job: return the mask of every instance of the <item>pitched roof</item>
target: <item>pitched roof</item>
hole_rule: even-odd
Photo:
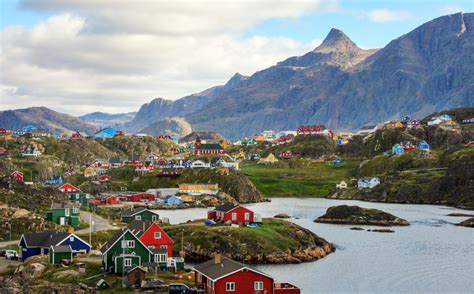
[[[120,164],[121,162],[121,158],[119,157],[112,157],[109,159],[109,163],[112,164],[116,164],[116,163]]]
[[[222,205],[215,208],[214,210],[216,211],[227,212],[237,207],[239,205],[235,205],[231,203],[226,203]]]
[[[56,253],[71,253],[72,251],[70,245],[60,245],[56,246],[50,246],[52,247],[52,251]]]
[[[73,208],[80,208],[80,206],[79,204],[65,203],[54,203],[51,205],[51,209],[56,209]]]
[[[146,230],[154,223],[150,221],[133,220],[127,227],[133,234],[139,238],[143,235]]]
[[[124,217],[130,217],[134,215],[143,211],[148,210],[146,207],[136,207],[138,208],[128,209],[123,209],[121,212],[121,216]]]
[[[64,232],[45,231],[47,232],[28,233],[24,233],[22,237],[26,243],[27,247],[37,247],[48,248],[53,245],[57,245],[60,242],[67,238],[71,234]]]
[[[196,149],[203,150],[223,150],[222,146],[220,144],[212,143],[210,144],[203,144]]]
[[[224,277],[235,272],[243,269],[247,269],[271,278],[271,277],[266,274],[256,270],[248,267],[241,263],[230,259],[226,257],[221,257],[221,262],[216,264],[214,259],[205,262],[194,267],[194,270],[204,275],[214,281]]]
[[[110,246],[111,246],[118,240],[122,237],[122,236],[127,230],[126,228],[122,228],[116,232],[100,249],[101,253],[105,253],[109,247]]]

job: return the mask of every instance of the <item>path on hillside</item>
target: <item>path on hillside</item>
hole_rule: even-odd
[[[81,210],[80,215],[84,222],[89,223],[92,227],[92,232],[102,231],[109,230],[115,230],[119,229],[119,228],[110,224],[107,220],[96,214],[91,214],[90,212],[82,211]],[[0,247],[5,247],[9,245],[18,244],[19,240],[12,240],[10,241],[0,242]],[[77,234],[80,234],[89,233],[90,228],[88,228],[84,229],[78,230],[73,233]],[[92,221],[95,223],[92,226],[89,222],[92,215]]]

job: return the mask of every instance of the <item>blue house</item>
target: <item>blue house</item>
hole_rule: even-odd
[[[35,126],[31,125],[28,125],[24,127],[22,129],[23,132],[30,132],[37,129]]]
[[[183,167],[186,168],[191,168],[193,163],[191,160],[186,160],[188,161],[183,162]]]
[[[46,231],[48,232],[30,233],[26,233],[22,234],[19,244],[20,257],[24,260],[32,256],[44,254],[48,254],[50,247],[53,246],[70,245],[73,253],[88,253],[91,249],[91,245],[86,242],[74,234],[63,232]]]
[[[333,165],[338,165],[343,163],[345,161],[340,158],[337,158],[330,163]]]
[[[166,199],[166,204],[171,205],[179,205],[183,204],[183,201],[178,197],[176,196],[172,196]]]
[[[336,142],[337,145],[344,145],[344,141],[342,139],[338,139]]]
[[[260,159],[260,155],[256,154],[251,154],[250,156],[250,160],[254,161],[258,161]]]
[[[56,176],[51,176],[50,179],[49,181],[48,179],[48,184],[53,185],[59,184],[60,186],[63,182],[63,178],[60,176],[57,178],[54,177]]]
[[[360,178],[358,181],[358,185],[357,183],[358,188],[367,188],[371,189],[380,184],[380,179],[377,177],[373,177],[371,178]]]
[[[399,155],[404,154],[405,150],[403,148],[400,144],[395,144],[392,148],[392,154],[397,155]]]
[[[114,128],[106,128],[101,130],[92,136],[94,137],[92,138],[112,138],[117,134],[117,130]]]
[[[426,141],[423,141],[418,144],[418,149],[421,150],[430,150],[430,146],[429,145]]]

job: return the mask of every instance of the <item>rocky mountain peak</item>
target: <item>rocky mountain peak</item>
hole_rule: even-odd
[[[348,52],[353,51],[357,51],[361,50],[345,33],[338,29],[332,28],[329,33],[321,44],[316,48],[315,48],[314,52],[322,52],[337,51]]]
[[[248,77],[240,74],[240,73],[236,72],[232,77],[226,84],[226,86],[228,86],[232,87],[236,85],[242,81],[248,79]]]

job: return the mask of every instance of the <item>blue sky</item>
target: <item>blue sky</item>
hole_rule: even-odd
[[[141,105],[157,97],[174,100],[225,83],[237,72],[248,75],[269,67],[289,57],[302,55],[315,48],[333,27],[342,30],[362,48],[381,48],[392,40],[437,17],[458,12],[474,12],[474,1],[410,1],[280,0],[175,0],[171,1],[139,0],[134,1],[118,0],[0,0],[0,35],[1,39],[0,62],[0,110],[39,106],[45,106],[59,111],[77,115],[95,111],[120,112],[136,111]]]

